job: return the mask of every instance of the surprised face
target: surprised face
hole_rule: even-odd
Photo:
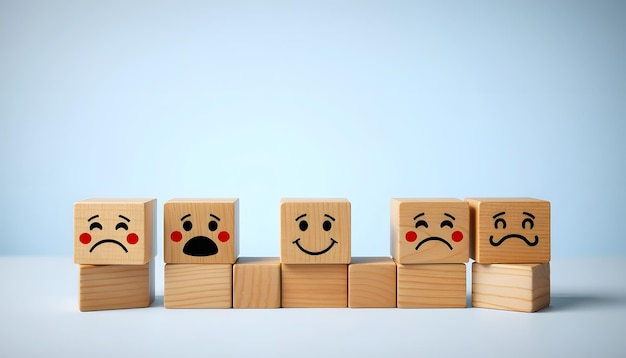
[[[238,199],[174,199],[167,202],[164,207],[164,250],[166,263],[234,263],[238,255],[237,235],[238,215]]]

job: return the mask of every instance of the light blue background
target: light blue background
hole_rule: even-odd
[[[532,196],[552,201],[552,257],[626,255],[623,223],[626,218],[624,181],[626,118],[626,2],[617,1],[458,1],[406,2],[379,1],[279,2],[26,1],[0,1],[0,73],[1,255],[72,255],[72,203],[90,197],[156,197],[159,201],[159,248],[162,240],[162,203],[173,197],[240,197],[241,256],[279,256],[278,215],[280,197],[347,197],[352,203],[352,253],[356,256],[389,254],[389,197]]]

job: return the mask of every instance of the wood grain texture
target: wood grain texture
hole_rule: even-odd
[[[397,264],[397,307],[402,308],[462,308],[467,306],[466,297],[466,266],[462,263],[455,264],[413,264],[409,265]]]
[[[99,265],[142,265],[147,263],[156,256],[156,199],[109,199],[88,199],[74,203],[74,262],[78,264]]]
[[[348,306],[352,308],[387,308],[396,307],[396,263],[389,257],[353,257],[351,263],[348,267]]]
[[[232,308],[232,265],[228,264],[166,264],[164,273],[165,277],[164,288],[164,306],[167,308]]]
[[[282,307],[292,308],[299,307],[305,308],[328,307],[347,307],[348,286],[347,265],[343,264],[312,264],[308,265],[296,264],[292,265],[286,264],[281,264],[282,296]]]
[[[469,258],[470,232],[470,217],[468,203],[459,199],[447,198],[392,198],[391,203],[390,214],[391,242],[391,254],[396,262],[404,264],[433,263],[466,263]]]
[[[164,263],[213,264],[234,264],[239,254],[239,200],[234,198],[214,199],[188,198],[190,199],[171,199],[164,204]],[[187,254],[191,248],[202,249],[208,245],[215,248],[216,253]],[[229,238],[223,242],[225,235]]]
[[[88,311],[148,307],[154,300],[154,259],[145,265],[79,265],[79,311]]]
[[[549,263],[539,264],[484,264],[472,263],[472,306],[476,307],[528,312],[534,312],[548,306],[550,302],[550,268]]]
[[[349,264],[351,257],[351,203],[346,199],[282,199],[280,209],[281,264]]]
[[[280,308],[281,302],[281,267],[279,258],[240,257],[233,267],[233,308]]]
[[[477,263],[546,263],[550,261],[551,254],[550,245],[550,202],[531,198],[469,198],[465,199],[469,204],[472,226],[471,230],[470,255]]]

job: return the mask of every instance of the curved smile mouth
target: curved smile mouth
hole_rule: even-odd
[[[450,243],[443,239],[439,237],[429,237],[419,242],[415,249],[416,251],[425,243],[431,241],[439,241],[447,245],[450,250],[453,250],[453,248]]]
[[[209,256],[214,255],[218,253],[218,248],[214,241],[207,237],[203,236],[197,236],[192,238],[184,245],[183,249],[183,253],[190,256]]]
[[[494,241],[494,239],[493,235],[491,235],[489,241],[492,246],[498,246],[502,244],[505,241],[512,238],[516,238],[521,240],[525,242],[527,245],[532,247],[537,245],[539,241],[539,239],[537,235],[535,235],[534,240],[533,242],[529,241],[525,236],[517,234],[511,234],[503,237],[498,241]]]
[[[90,253],[98,246],[105,243],[113,243],[119,245],[127,254],[128,252],[128,251],[126,247],[123,244],[116,240],[110,239],[104,239],[100,241],[93,245],[89,251]]]
[[[313,252],[305,249],[300,245],[300,238],[299,238],[294,241],[291,243],[296,244],[296,245],[301,251],[309,255],[320,255],[325,253],[329,251],[334,245],[339,243],[332,238],[331,239],[331,243],[328,247],[323,250],[317,252]]]

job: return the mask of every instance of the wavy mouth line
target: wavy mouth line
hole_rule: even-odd
[[[443,239],[439,237],[430,237],[423,240],[417,245],[415,249],[416,251],[425,243],[431,241],[439,241],[447,245],[450,250],[453,250],[453,248],[450,243]]]
[[[127,253],[128,253],[128,250],[123,244],[116,240],[110,239],[104,239],[100,241],[93,245],[89,251],[90,253],[98,246],[105,243],[114,243],[118,245]]]
[[[300,250],[309,255],[313,255],[314,256],[323,254],[327,252],[336,244],[338,244],[339,243],[332,238],[330,239],[331,243],[328,247],[321,251],[315,252],[310,251],[303,248],[300,244],[300,238],[299,238],[294,241],[291,243],[296,244],[296,245]]]
[[[534,240],[533,242],[529,241],[525,236],[518,234],[510,234],[503,237],[497,242],[493,240],[494,236],[492,234],[490,237],[489,241],[491,245],[496,247],[499,246],[505,241],[512,238],[516,238],[521,240],[525,242],[528,246],[534,247],[535,246],[539,243],[539,239],[537,235],[535,235]]]

